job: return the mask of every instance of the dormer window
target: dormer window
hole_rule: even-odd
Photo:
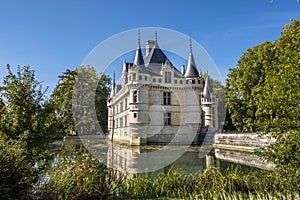
[[[165,72],[165,83],[171,83],[171,72]]]

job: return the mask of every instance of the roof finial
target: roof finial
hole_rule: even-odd
[[[113,84],[115,87],[115,72],[114,70],[113,77]]]
[[[140,29],[138,29],[138,46],[140,49]]]
[[[192,40],[191,33],[188,35],[190,36],[189,40],[190,44],[190,52],[192,52]]]
[[[157,44],[157,28],[155,31],[155,41]]]

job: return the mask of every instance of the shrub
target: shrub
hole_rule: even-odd
[[[34,169],[32,161],[28,158],[23,144],[19,142],[19,143],[12,140],[7,139],[5,135],[0,132],[0,172],[1,170],[0,177],[0,193],[1,199],[25,199],[29,198],[33,184],[37,181],[38,175],[36,170]]]
[[[116,188],[117,188],[123,179],[119,176],[117,179],[117,174],[113,170],[109,170],[104,164],[99,162],[99,161],[88,154],[84,153],[85,154],[77,154],[70,156],[65,156],[54,168],[49,181],[42,189],[42,198],[49,199],[105,199],[113,195]]]

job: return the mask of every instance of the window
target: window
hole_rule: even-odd
[[[148,79],[148,77],[146,75],[145,78],[146,82]]]
[[[137,118],[137,113],[133,113],[133,118]]]
[[[153,78],[153,82],[156,82],[156,80],[157,79]]]
[[[127,115],[125,115],[124,120],[124,126],[127,127]]]
[[[171,125],[171,113],[169,112],[165,113],[164,114],[164,125]]]
[[[165,83],[171,83],[171,72],[165,72]]]
[[[172,104],[171,103],[171,92],[163,92],[163,104],[168,105]]]
[[[183,84],[183,80],[180,80],[180,84]]]
[[[160,77],[158,80],[159,84],[160,83],[162,82]]]
[[[137,91],[134,91],[133,94],[133,103],[136,103],[137,101]]]
[[[119,127],[123,127],[123,119],[121,117],[119,120]]]
[[[124,111],[123,110],[123,102],[121,102],[120,105],[120,112]]]
[[[192,83],[193,84],[195,84],[195,80],[193,78]]]
[[[125,106],[125,111],[127,108],[127,98],[125,98],[125,104],[124,102]]]
[[[133,73],[132,78],[132,80],[136,80],[136,73]]]
[[[139,76],[139,80],[142,80],[142,76],[140,74]]]
[[[177,80],[174,80],[175,84],[177,84]]]

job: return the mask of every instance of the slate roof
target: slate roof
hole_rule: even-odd
[[[137,48],[136,51],[134,62],[134,65],[138,66],[143,65],[144,65],[144,61],[140,45],[140,43],[139,43]]]
[[[174,76],[178,78],[182,78],[184,77],[180,71],[175,67],[173,65],[164,53],[159,47],[156,40],[155,40],[155,44],[148,55],[143,58],[141,48],[139,42],[136,51],[134,62],[133,64],[138,67],[139,72],[148,74],[152,75],[161,76],[161,74],[160,74],[163,64],[169,62],[172,68],[174,68]],[[131,64],[126,62],[126,67]]]
[[[159,47],[157,43],[158,42],[156,42],[154,47],[152,49],[148,56],[147,55],[144,59],[146,67],[147,66],[150,64],[156,63],[160,64],[165,63],[168,59],[161,49]]]
[[[209,77],[207,76],[206,78],[204,87],[202,95],[204,98],[210,98],[213,91],[210,83]]]
[[[191,49],[189,56],[188,63],[185,74],[184,75],[185,77],[190,78],[197,77],[199,76],[199,72],[198,72],[194,59],[194,57]]]

